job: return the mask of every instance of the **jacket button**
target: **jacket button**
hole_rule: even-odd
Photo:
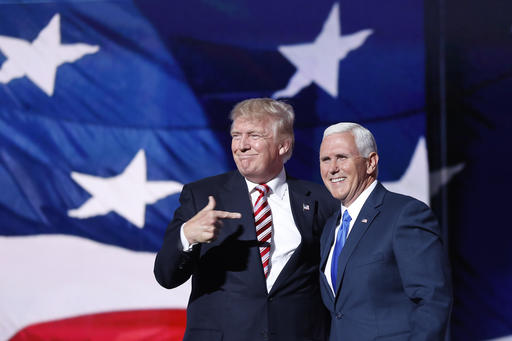
[[[336,317],[338,320],[343,318],[343,313],[339,312],[337,312],[336,315]]]

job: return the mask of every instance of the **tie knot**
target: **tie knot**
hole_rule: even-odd
[[[267,196],[270,191],[270,189],[268,185],[266,184],[261,184],[257,186],[254,188],[262,194],[262,195]]]
[[[342,219],[345,224],[350,223],[351,219],[352,219],[347,209],[346,209],[343,214],[343,218]]]

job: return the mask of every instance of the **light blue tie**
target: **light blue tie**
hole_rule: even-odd
[[[332,283],[333,291],[336,292],[336,285],[338,266],[338,260],[346,240],[350,222],[351,218],[347,210],[345,210],[343,214],[342,221],[342,225],[338,231],[335,244],[331,262],[331,279]]]

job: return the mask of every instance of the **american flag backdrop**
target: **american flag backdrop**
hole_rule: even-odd
[[[291,175],[319,182],[318,153],[322,132],[328,125],[342,121],[357,121],[375,133],[380,155],[379,178],[389,190],[410,194],[428,203],[472,168],[468,158],[449,158],[449,162],[429,164],[427,141],[437,134],[427,129],[427,65],[429,53],[425,28],[426,14],[423,1],[265,1],[228,1],[86,0],[64,1],[0,1],[0,340],[182,340],[189,283],[172,290],[161,289],[152,276],[153,262],[168,222],[172,219],[183,184],[235,168],[229,149],[229,112],[236,102],[252,97],[283,98],[296,109],[296,141],[294,154],[285,167]],[[512,335],[510,322],[494,329],[492,309],[479,322],[487,326],[477,339],[488,339]],[[459,324],[452,329],[461,331],[470,320],[458,300],[454,309]],[[449,225],[459,223],[455,216]]]

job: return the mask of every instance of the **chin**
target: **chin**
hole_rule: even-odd
[[[332,193],[332,196],[338,200],[343,201],[346,197],[345,195],[338,193],[340,192],[334,192],[336,193]]]
[[[257,176],[253,173],[255,172],[245,171],[241,171],[239,168],[239,170],[243,177],[246,177],[244,178],[251,180],[249,181],[253,181],[251,179],[257,178]]]

